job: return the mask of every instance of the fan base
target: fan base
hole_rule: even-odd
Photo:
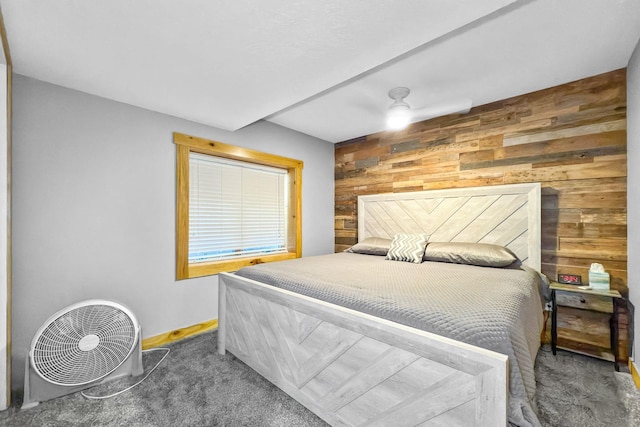
[[[23,403],[21,407],[22,410],[32,408],[38,405],[40,402],[70,394],[89,388],[126,376],[135,376],[142,375],[144,371],[142,361],[142,352],[140,339],[138,339],[135,348],[128,358],[118,368],[101,380],[87,384],[75,386],[67,386],[54,384],[44,379],[31,367],[30,358],[28,354],[25,363],[25,379]]]

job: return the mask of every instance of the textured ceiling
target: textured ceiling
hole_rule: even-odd
[[[436,112],[449,104],[467,100],[478,105],[626,66],[640,33],[640,0],[434,0],[324,1],[260,0],[184,1],[154,0],[0,0],[15,73],[227,130],[236,130],[262,118],[334,143],[383,130],[385,110],[391,102],[386,92],[394,86],[408,86],[412,92],[406,100],[414,108],[427,107]]]

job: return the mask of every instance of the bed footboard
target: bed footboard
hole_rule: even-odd
[[[506,426],[507,420],[508,357],[504,355],[294,293],[230,274],[220,273],[219,278],[219,316],[218,353],[230,352],[303,405],[333,426],[396,426],[433,425]]]

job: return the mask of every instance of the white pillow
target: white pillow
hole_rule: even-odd
[[[390,248],[386,256],[387,261],[388,260],[402,261],[416,263],[421,263],[425,250],[429,236],[426,234],[410,234],[400,233],[393,236]]]

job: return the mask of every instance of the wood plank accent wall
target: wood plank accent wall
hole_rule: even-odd
[[[451,115],[417,123],[400,132],[383,132],[339,143],[335,149],[335,252],[342,251],[357,241],[357,195],[531,182],[540,182],[542,187],[542,272],[555,279],[558,272],[580,274],[586,282],[591,262],[600,262],[611,275],[611,287],[627,296],[627,226],[626,185],[627,167],[626,144],[626,68],[474,108],[467,115]],[[609,319],[580,310],[570,316],[559,317],[559,345],[571,347],[586,353],[604,357],[609,340],[607,323]],[[619,349],[621,356],[628,357],[627,315],[623,313],[620,323],[621,342]]]

